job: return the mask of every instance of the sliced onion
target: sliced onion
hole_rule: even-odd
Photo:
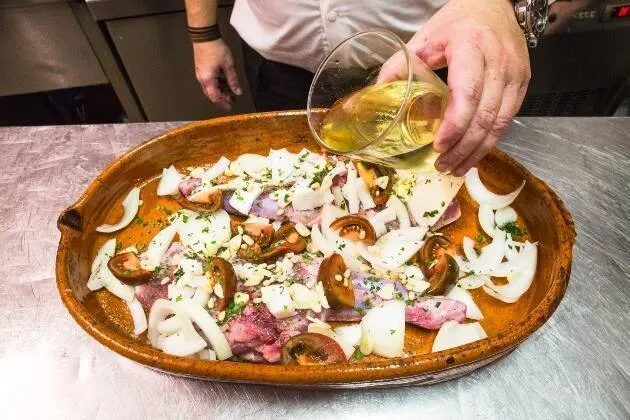
[[[184,246],[189,248],[195,253],[199,255],[211,256],[216,254],[220,247],[231,239],[230,216],[224,210],[220,210],[210,215],[205,215],[199,218],[199,214],[188,210],[181,210],[170,217],[171,223],[176,226],[177,232],[181,241]]]
[[[163,351],[164,353],[182,357],[186,356],[190,356],[202,350],[207,344],[203,338],[197,334],[197,336],[192,338],[186,338],[181,330],[172,335],[162,338],[159,342],[159,346],[155,346]]]
[[[155,235],[149,244],[146,252],[141,255],[141,268],[145,270],[152,271],[158,267],[171,243],[177,233],[177,229],[175,225],[170,225],[159,232]]]
[[[323,253],[326,258],[331,255],[335,252],[335,248],[323,237],[321,233],[318,225],[314,225],[311,230],[311,239],[313,244],[319,251]]]
[[[495,222],[497,226],[501,228],[508,223],[512,223],[517,221],[517,213],[513,208],[508,206],[504,208],[498,209],[495,214]]]
[[[216,361],[217,359],[216,351],[215,353],[212,349],[203,349],[205,350],[201,350],[198,354],[199,359],[212,361]]]
[[[392,222],[397,219],[397,214],[396,210],[393,206],[386,208],[372,216],[369,220],[374,228],[377,237],[384,235],[387,231],[386,223]]]
[[[310,333],[315,333],[324,335],[331,338],[338,343],[345,355],[347,359],[350,359],[354,353],[355,349],[352,345],[343,339],[330,328],[317,323],[310,323],[307,330]]]
[[[483,328],[478,322],[463,324],[459,324],[455,321],[447,321],[442,326],[438,332],[433,343],[432,352],[436,352],[449,349],[467,344],[487,337],[487,335]]]
[[[177,171],[177,169],[172,165],[167,168],[163,169],[162,175],[159,183],[157,189],[157,195],[160,196],[173,195],[178,193],[178,188],[179,184],[185,177]]]
[[[530,269],[535,266],[537,258],[537,251],[536,244],[526,242],[521,248],[520,252],[510,260],[501,263],[484,273],[496,277],[507,277],[509,273],[524,269]]]
[[[228,341],[218,325],[211,315],[198,304],[188,300],[183,300],[180,304],[186,313],[190,318],[201,330],[209,341],[219,360],[225,360],[232,356],[232,353]]]
[[[492,243],[483,247],[479,256],[477,256],[474,247],[474,241],[470,238],[464,236],[463,243],[464,252],[471,265],[476,273],[480,273],[487,274],[491,273],[493,269],[497,268],[503,259],[505,254],[505,247],[506,235],[504,231],[496,230]]]
[[[456,286],[452,286],[447,292],[445,296],[448,298],[456,300],[461,302],[466,305],[466,318],[477,320],[484,319],[483,315],[481,311],[474,301],[471,294],[466,290]]]
[[[254,202],[263,192],[263,188],[261,184],[253,182],[245,183],[243,188],[236,190],[229,200],[229,204],[236,210],[244,215],[248,214]]]
[[[517,257],[519,253],[519,248],[523,246],[523,244],[521,243],[516,243],[512,238],[511,234],[507,234],[506,242],[505,247],[505,257],[506,257],[508,261],[510,261]]]
[[[205,287],[197,287],[193,296],[192,299],[193,302],[203,307],[207,304],[210,296],[209,292],[207,291]]]
[[[516,198],[524,186],[526,181],[523,181],[519,188],[511,193],[504,195],[499,195],[488,190],[480,179],[477,168],[471,168],[465,176],[465,182],[467,190],[473,199],[478,203],[487,203],[494,210],[500,209],[509,206]]]
[[[378,239],[374,245],[380,252],[378,255],[374,255],[374,259],[378,261],[384,266],[391,270],[393,270],[403,265],[421,249],[423,244],[423,239],[428,229],[425,227],[411,227],[413,228],[392,230]]]
[[[455,177],[451,175],[439,174],[418,179],[407,200],[407,205],[409,212],[418,226],[429,227],[435,224],[446,210],[449,204],[454,198],[464,182],[463,177]]]
[[[104,224],[96,228],[96,231],[104,233],[111,233],[126,227],[133,220],[137,213],[140,205],[140,188],[134,187],[126,196],[122,203],[124,209],[124,213],[121,219],[116,223],[112,225],[108,224]]]
[[[174,316],[165,319],[157,324],[157,329],[160,334],[168,336],[173,334],[182,329],[182,327],[179,321],[179,317]]]
[[[345,202],[345,201],[342,190],[340,186],[334,186],[332,187],[331,188],[331,194],[332,192],[334,198],[333,203],[334,201],[335,206],[342,206]]]
[[[358,178],[356,169],[353,163],[349,162],[347,166],[347,180],[342,189],[343,196],[345,197],[348,202],[348,209],[351,214],[356,214],[359,210],[359,205],[360,203],[358,195],[357,186],[357,182]]]
[[[508,284],[504,285],[496,285],[490,280],[483,288],[486,293],[506,303],[515,303],[528,290],[532,283],[535,276],[537,261],[537,247],[530,243],[526,243],[523,249],[519,254],[520,255],[509,263],[513,263],[514,270],[508,271],[507,276]]]
[[[243,189],[245,186],[247,181],[246,181],[242,178],[234,178],[227,182],[228,183],[215,185],[214,184],[213,188],[221,191],[231,191]]]
[[[391,208],[395,210],[396,217],[399,222],[399,228],[404,229],[411,227],[410,217],[407,209],[403,202],[395,195],[391,195],[388,200],[386,204],[386,208]]]
[[[354,348],[358,347],[361,341],[362,329],[359,324],[353,324],[351,325],[347,325],[341,326],[334,328],[334,332],[338,335],[340,339],[352,346]]]
[[[495,215],[490,205],[486,203],[479,204],[478,217],[480,225],[485,233],[490,237],[494,237],[495,231]]]
[[[135,289],[132,287],[123,283],[117,278],[113,275],[106,264],[100,265],[99,274],[96,275],[102,276],[102,281],[105,288],[111,293],[123,300],[129,302],[133,300],[135,296]]]
[[[343,256],[345,264],[351,269],[358,270],[362,263],[358,259],[359,253],[353,241],[340,237],[338,233],[334,231],[330,228],[330,224],[339,218],[348,214],[348,212],[330,204],[327,204],[323,206],[321,214],[321,232],[323,236],[336,252]]]
[[[391,358],[397,357],[401,357],[403,354],[405,330],[405,303],[398,300],[389,300],[368,310],[361,321],[362,335],[367,337],[367,341],[372,343],[371,352],[380,356]]]
[[[275,150],[271,149],[268,154],[268,158],[271,168],[271,181],[274,185],[278,185],[282,183],[295,171],[298,161],[298,156],[288,151],[284,147],[283,149]]]
[[[143,308],[141,304],[138,300],[134,298],[129,302],[127,302],[127,305],[133,320],[134,328],[134,335],[138,336],[147,330],[147,320],[146,315]]]
[[[358,177],[355,181],[357,196],[363,209],[366,210],[376,207],[376,205],[363,179]]]
[[[182,307],[178,304],[165,299],[158,299],[153,304],[150,311],[148,321],[148,338],[151,345],[169,354],[180,356],[187,356],[196,353],[206,347],[207,343],[195,330],[190,319]],[[158,325],[172,314],[176,317],[181,327],[179,331],[165,338],[158,330]]]
[[[334,197],[329,190],[322,189],[314,190],[309,187],[299,187],[294,190],[293,199],[293,208],[298,211],[311,210],[318,208],[327,203],[330,203],[334,201]]]
[[[228,169],[230,165],[230,160],[222,156],[214,165],[202,173],[199,177],[207,181],[210,181],[218,177],[224,173]]]
[[[91,274],[88,280],[87,285],[88,289],[94,291],[104,287],[103,278],[99,273],[102,265],[106,266],[109,260],[114,256],[116,247],[116,238],[111,238],[102,245],[94,259],[91,268]]]
[[[471,274],[458,280],[457,286],[463,289],[468,289],[466,290],[475,289],[481,287],[486,284],[489,279],[489,276],[482,274]]]
[[[270,169],[270,163],[267,157],[255,154],[243,154],[238,157],[237,161],[245,173],[251,177],[257,180],[263,180],[263,179]]]

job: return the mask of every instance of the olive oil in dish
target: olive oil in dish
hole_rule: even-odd
[[[407,80],[402,80],[368,86],[341,98],[329,109],[323,119],[321,129],[321,138],[326,146],[333,152],[349,155],[388,166],[403,169],[413,169],[420,172],[435,172],[434,163],[438,155],[433,149],[432,145],[448,101],[448,92],[432,84],[423,82],[412,82],[407,91]]]

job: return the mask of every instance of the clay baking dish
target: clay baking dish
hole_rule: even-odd
[[[415,333],[416,327],[407,328],[406,349],[412,356],[396,359],[382,359],[371,357],[352,363],[319,367],[268,365],[229,361],[215,362],[166,355],[146,343],[146,336],[132,337],[131,322],[125,306],[105,291],[90,294],[86,284],[95,250],[109,237],[94,231],[118,205],[132,186],[145,184],[160,175],[162,168],[172,165],[183,167],[216,161],[222,154],[232,159],[245,152],[267,154],[269,149],[286,147],[293,151],[306,147],[316,150],[303,111],[254,114],[222,118],[190,124],[154,138],[119,157],[97,177],[78,200],[61,214],[58,221],[61,236],[56,263],[57,286],[62,300],[72,316],[85,331],[108,348],[130,359],[151,367],[176,374],[211,380],[326,388],[335,387],[380,387],[410,384],[430,384],[463,375],[503,357],[544,324],[560,303],[569,281],[575,232],[571,216],[555,193],[544,183],[507,155],[497,150],[492,151],[478,166],[482,178],[488,187],[499,193],[511,192],[525,178],[526,186],[513,205],[522,219],[532,240],[539,242],[538,268],[533,285],[520,301],[512,305],[503,304],[488,297],[478,297],[489,324],[482,323],[490,336],[486,339],[457,348],[436,353],[427,352],[428,332]],[[461,229],[476,230],[476,212],[464,209],[470,216],[459,223]]]

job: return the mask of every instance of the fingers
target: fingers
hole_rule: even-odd
[[[402,51],[398,51],[387,60],[382,66],[377,79],[377,83],[384,83],[392,81],[408,79],[408,70],[406,57]]]
[[[234,64],[231,62],[222,68],[226,77],[228,86],[234,95],[241,95],[242,92]]]
[[[443,152],[435,166],[441,171],[453,170],[465,160],[474,152],[479,154],[479,149],[486,138],[490,136],[498,139],[499,133],[494,131],[495,127],[495,122],[501,106],[505,85],[505,74],[502,47],[494,37],[486,37],[483,43],[483,50],[487,52],[484,58],[485,73],[482,90],[482,94],[473,116],[461,139],[445,151],[442,143],[435,149]]]
[[[517,113],[520,108],[526,92],[529,79],[529,75],[525,75],[525,80],[520,79],[508,84],[503,92],[503,100],[492,128],[486,137],[478,147],[466,158],[455,167],[451,172],[456,176],[462,176],[482,159],[498,142],[500,138],[506,131],[513,118]]]
[[[230,110],[231,108],[232,99],[231,96],[222,91],[218,77],[213,77],[209,78],[206,78],[200,81],[202,88],[207,97],[214,103],[222,108],[226,110]]]
[[[441,124],[434,142],[434,148],[438,153],[442,153],[450,149],[462,138],[474,115],[482,96],[484,80],[484,71],[485,67],[483,53],[476,44],[470,40],[463,40],[459,42],[452,42],[447,48],[446,55],[449,67],[448,82],[450,93],[450,100],[444,115],[444,120]]]

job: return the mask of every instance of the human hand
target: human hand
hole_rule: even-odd
[[[516,20],[511,2],[507,0],[451,0],[422,27],[407,44],[411,55],[415,54],[433,69],[448,66],[449,103],[434,142],[434,149],[441,154],[435,167],[442,172],[450,171],[457,176],[462,176],[489,152],[506,130],[522,104],[531,75],[528,52],[524,35]]]
[[[220,106],[226,110],[230,110],[233,99],[233,95],[240,95],[242,92],[234,65],[234,59],[228,47],[222,39],[218,39],[213,41],[197,43],[193,43],[195,69],[196,77],[200,84],[205,95],[214,103]]]

